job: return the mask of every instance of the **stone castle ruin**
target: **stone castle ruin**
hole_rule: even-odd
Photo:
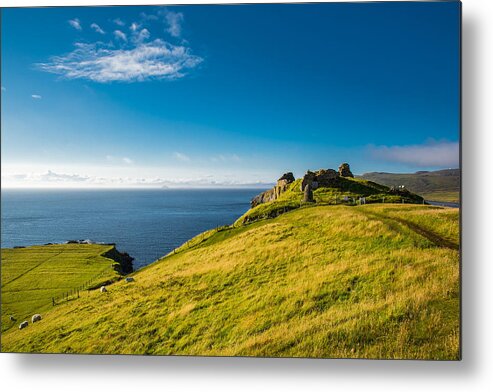
[[[336,185],[339,177],[354,177],[351,171],[348,163],[342,163],[336,171],[332,169],[321,169],[315,172],[309,171],[303,176],[301,184],[300,191],[304,193],[303,200],[307,202],[313,202],[313,191],[320,187],[330,187]],[[295,178],[292,172],[288,172],[278,179],[277,183],[273,188],[262,193],[253,198],[251,202],[251,206],[252,208],[260,204],[276,200],[282,193],[286,191],[295,180]]]

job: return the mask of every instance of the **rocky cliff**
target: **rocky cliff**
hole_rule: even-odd
[[[312,191],[322,187],[338,187],[340,177],[354,177],[351,171],[348,163],[342,163],[336,171],[332,169],[321,169],[315,172],[309,171],[306,172],[301,181],[300,191],[303,192],[307,191],[307,200],[312,200],[312,197],[309,196]],[[258,195],[251,200],[251,207],[253,208],[260,204],[270,202],[278,199],[281,194],[284,193],[295,180],[295,178],[292,172],[288,172],[278,179],[276,184],[273,188]],[[310,188],[307,190],[307,185]]]
[[[252,208],[260,204],[276,200],[279,196],[289,188],[289,185],[295,181],[295,178],[292,172],[288,172],[278,179],[276,184],[273,188],[262,193],[257,196],[251,200],[251,206]]]

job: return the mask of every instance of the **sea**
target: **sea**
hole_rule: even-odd
[[[119,251],[128,252],[134,259],[134,269],[139,269],[160,258],[199,233],[219,226],[231,224],[250,208],[250,199],[264,190],[263,189],[200,189],[76,190],[72,189],[62,190],[21,190],[1,189],[1,247],[5,248],[53,243],[63,243],[69,240],[90,240],[95,242],[114,243]]]

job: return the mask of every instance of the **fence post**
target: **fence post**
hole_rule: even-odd
[[[55,306],[55,300],[53,296],[52,299],[52,305]]]

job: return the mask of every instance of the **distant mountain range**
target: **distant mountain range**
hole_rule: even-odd
[[[394,173],[376,172],[366,173],[358,177],[385,185],[390,187],[403,185],[412,192],[421,195],[427,200],[436,201],[459,202],[460,194],[460,169],[446,169],[435,171],[419,171],[415,173]]]

